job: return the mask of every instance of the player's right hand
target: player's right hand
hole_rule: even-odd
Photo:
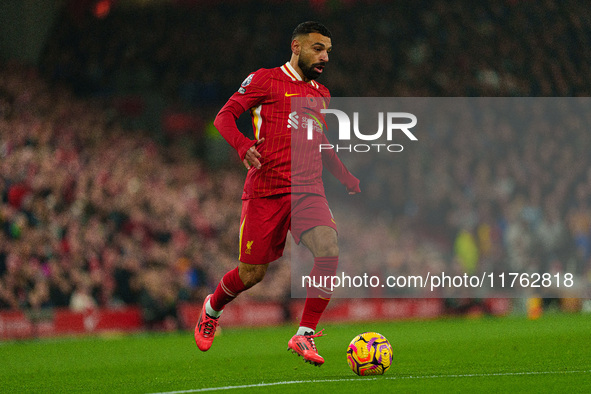
[[[261,169],[261,164],[259,160],[261,155],[256,148],[258,146],[264,142],[265,138],[260,138],[253,146],[249,148],[245,155],[243,162],[246,168],[249,169],[253,166],[257,169]]]

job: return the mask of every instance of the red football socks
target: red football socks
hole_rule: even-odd
[[[300,326],[307,327],[315,330],[321,316],[328,304],[332,295],[332,291],[328,288],[316,286],[307,288],[307,296],[301,321]],[[336,274],[338,263],[338,256],[331,256],[329,257],[318,257],[314,259],[314,265],[310,274],[311,280],[317,284],[321,284],[320,277],[331,276]]]
[[[210,301],[212,308],[217,311],[221,311],[227,303],[231,302],[235,298],[243,291],[247,289],[246,288],[239,275],[238,266],[236,268],[226,273],[219,283]]]

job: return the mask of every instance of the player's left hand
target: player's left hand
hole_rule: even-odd
[[[349,195],[353,195],[361,192],[359,185],[360,183],[359,179],[351,175],[351,179],[347,181],[346,187]]]

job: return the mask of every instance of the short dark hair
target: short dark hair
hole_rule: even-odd
[[[312,21],[305,21],[307,22],[300,23],[294,30],[292,34],[292,40],[296,38],[297,36],[307,34],[314,33],[318,33],[329,38],[332,38],[331,32],[322,24],[318,22]]]

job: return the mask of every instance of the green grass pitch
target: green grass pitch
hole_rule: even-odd
[[[0,392],[115,392],[133,393],[218,391],[225,392],[341,392],[565,392],[590,392],[591,384],[591,315],[572,315],[556,314],[543,316],[537,321],[519,317],[341,324],[324,324],[326,336],[316,340],[317,346],[327,362],[321,367],[313,367],[287,351],[287,342],[295,330],[294,326],[263,328],[226,329],[215,341],[210,351],[202,354],[195,346],[192,333],[126,335],[105,337],[54,339],[0,343]],[[377,331],[389,338],[394,350],[394,364],[382,377],[357,377],[348,368],[345,353],[349,340],[363,331]]]

